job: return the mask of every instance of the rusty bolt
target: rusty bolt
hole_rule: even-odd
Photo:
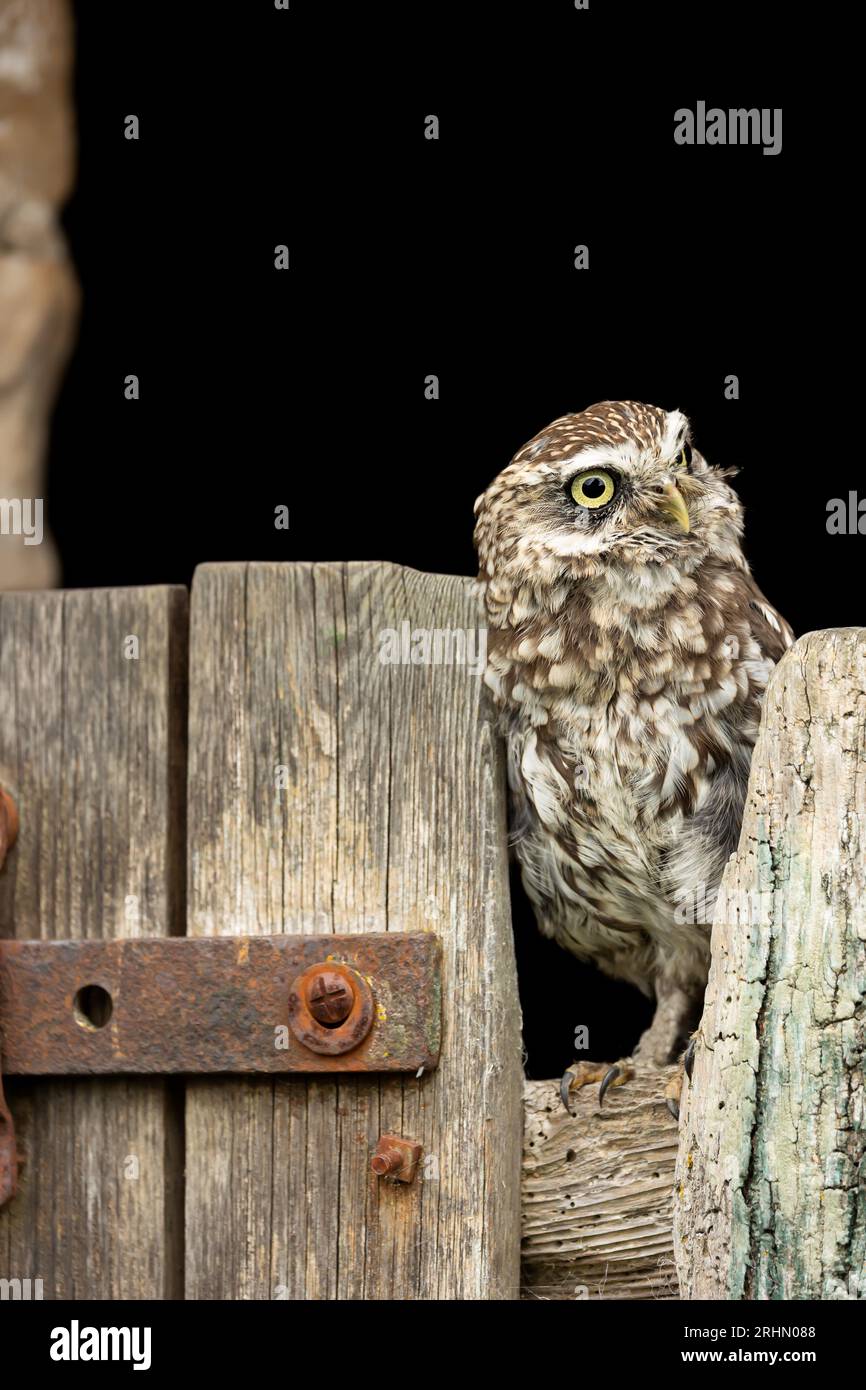
[[[334,1026],[344,1022],[351,1012],[354,1000],[353,992],[350,983],[340,975],[332,971],[323,971],[311,980],[307,987],[307,1003],[311,1014],[322,1026]]]
[[[355,1049],[367,1036],[373,1024],[375,1009],[373,992],[367,980],[351,967],[334,961],[312,964],[292,982],[289,993],[289,1026],[300,1043],[314,1052],[335,1056]]]
[[[411,1183],[415,1176],[422,1151],[422,1144],[393,1135],[383,1135],[380,1139],[374,1154],[371,1159],[371,1169],[377,1177],[389,1177],[396,1181]]]

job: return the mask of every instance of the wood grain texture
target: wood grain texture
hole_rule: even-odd
[[[192,600],[189,796],[189,933],[309,933],[428,930],[441,936],[444,950],[444,1043],[439,1070],[417,1079],[195,1081],[187,1090],[187,1286],[196,1298],[465,1299],[518,1297],[521,1076],[520,1024],[508,899],[503,766],[482,684],[464,665],[383,665],[378,634],[385,628],[477,628],[481,613],[475,586],[466,579],[423,575],[391,565],[207,565],[196,572]],[[411,1187],[382,1182],[371,1175],[368,1162],[380,1134],[389,1130],[423,1142],[422,1173]]]
[[[863,1061],[866,1050],[866,856],[863,836],[866,819],[866,629],[815,631],[800,639],[775,669],[765,699],[761,730],[754,755],[740,844],[726,871],[713,931],[713,956],[691,1089],[687,1087],[678,1159],[675,1245],[683,1297],[739,1299],[866,1299],[866,1127],[863,1106]]]
[[[572,1117],[561,1106],[558,1081],[535,1081],[525,1083],[522,1206],[522,1296],[530,1300],[635,1299],[669,1300],[679,1298],[673,1256],[672,1205],[678,1128],[662,1100],[664,1085],[678,1068],[672,1065],[655,1072],[640,1069],[626,1086],[608,1091],[603,1110],[598,1109],[597,1086],[590,1085],[571,1095]]]
[[[20,835],[0,878],[0,932],[22,938],[150,936],[181,932],[183,925],[187,593],[177,588],[134,589],[0,595],[0,779],[16,796],[21,820]],[[18,1197],[0,1216],[0,1274],[9,1278],[42,1278],[45,1298],[159,1298],[181,1294],[179,1107],[163,1081],[89,1080],[83,1081],[8,1082],[7,1090],[25,1163]],[[139,660],[125,660],[122,643],[129,634],[139,637]]]

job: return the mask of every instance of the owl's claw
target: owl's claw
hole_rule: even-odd
[[[572,1069],[568,1067],[562,1077],[560,1084],[560,1095],[563,1106],[569,1114],[573,1113],[570,1108],[569,1100],[569,1096],[572,1080]]]
[[[682,1057],[680,1065],[668,1082],[665,1088],[664,1095],[666,1105],[674,1120],[678,1121],[680,1114],[680,1100],[683,1084],[683,1074],[692,1085],[692,1074],[696,1044],[695,1037],[689,1043],[687,1048]]]
[[[672,1078],[665,1090],[665,1099],[667,1107],[674,1119],[678,1122],[680,1111],[679,1101],[682,1085],[681,1074],[677,1071]],[[697,1038],[692,1036],[682,1058],[682,1070],[691,1086]]]
[[[569,1095],[572,1090],[576,1090],[591,1082],[599,1082],[599,1108],[602,1104],[609,1087],[624,1085],[634,1074],[633,1067],[629,1061],[622,1061],[613,1065],[581,1061],[572,1064],[565,1072],[560,1083],[560,1094],[564,1108],[572,1115],[569,1103]]]
[[[607,1068],[600,1085],[598,1098],[599,1108],[602,1107],[606,1093],[612,1087],[619,1087],[625,1085],[634,1075],[634,1067],[630,1059],[625,1059]]]
[[[614,1063],[608,1070],[600,1083],[598,1097],[599,1109],[603,1104],[607,1089],[618,1080],[622,1075],[620,1067]]]
[[[566,1070],[560,1082],[560,1095],[564,1106],[570,1115],[574,1114],[569,1105],[569,1095],[572,1090],[577,1090],[592,1082],[603,1081],[610,1069],[608,1063],[594,1063],[587,1061],[579,1061],[571,1064]]]

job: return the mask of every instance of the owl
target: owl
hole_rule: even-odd
[[[657,1067],[677,1059],[699,1014],[708,971],[710,927],[723,867],[737,844],[763,695],[772,668],[793,641],[791,629],[759,591],[742,551],[743,510],[724,470],[710,466],[691,441],[689,420],[678,411],[627,401],[602,403],[556,420],[527,443],[477,501],[475,538],[488,620],[487,682],[498,706],[508,752],[512,840],[540,930],[575,955],[655,999],[655,1015],[630,1057],[615,1063],[574,1062],[564,1073],[560,1092],[567,1108],[571,1089],[598,1080],[600,1104],[608,1088],[627,1083],[636,1065]],[[676,1117],[682,1078],[678,1073],[664,1095]]]

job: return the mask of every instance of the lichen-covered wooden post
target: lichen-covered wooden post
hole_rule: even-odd
[[[683,1298],[764,1299],[853,1299],[866,1297],[866,1134],[863,1079],[866,1017],[866,628],[813,632],[797,642],[772,675],[753,762],[740,844],[725,873],[713,930],[713,957],[691,1087],[685,1086],[675,1200],[675,1250]]]

